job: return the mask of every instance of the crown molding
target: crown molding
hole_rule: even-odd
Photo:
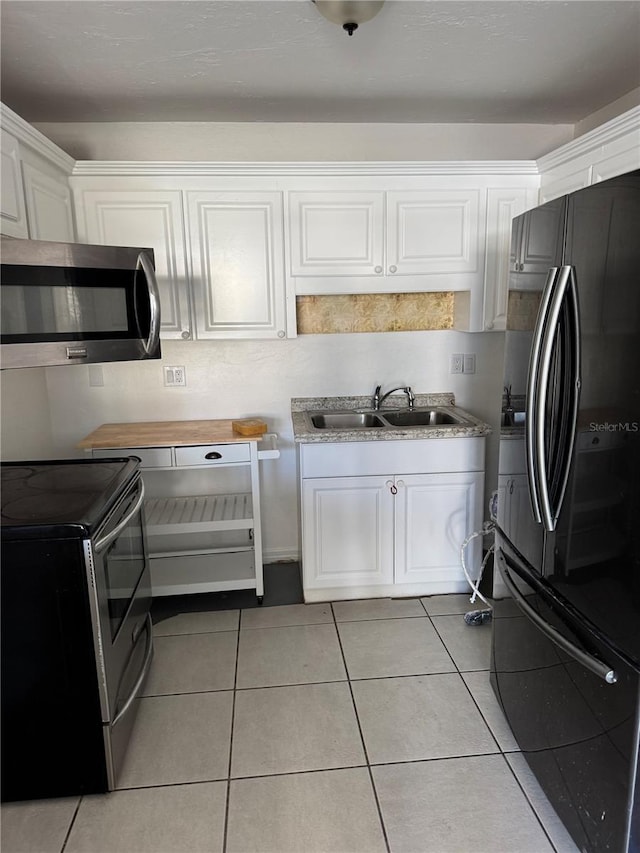
[[[27,146],[57,166],[67,174],[71,174],[76,161],[35,128],[0,101],[0,124],[2,128],[17,138],[20,143]]]
[[[498,161],[387,161],[285,162],[267,162],[149,161],[106,161],[80,160],[75,163],[72,176],[235,176],[239,177],[246,176],[382,176],[495,175],[539,175],[538,168],[534,160]]]
[[[591,154],[597,149],[616,141],[621,137],[631,134],[636,133],[637,137],[631,140],[630,147],[640,146],[640,105],[625,112],[602,125],[543,156],[537,160],[537,166],[540,173],[548,172],[582,156]]]

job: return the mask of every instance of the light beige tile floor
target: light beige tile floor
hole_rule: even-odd
[[[466,595],[395,601],[342,602],[211,613],[183,613],[155,625],[157,651],[117,791],[104,795],[6,804],[2,806],[1,853],[307,853],[460,853],[472,850],[495,853],[576,853],[575,847],[526,766],[491,690],[488,677],[491,624],[466,626],[462,614],[471,608]],[[508,607],[495,617],[510,618]]]

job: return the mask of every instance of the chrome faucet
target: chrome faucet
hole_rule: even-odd
[[[511,383],[508,386],[504,386],[504,398],[505,402],[503,408],[503,416],[504,426],[514,426],[514,409],[512,402]]]
[[[415,401],[415,397],[410,386],[399,386],[390,390],[381,396],[381,385],[377,385],[375,389],[372,401],[373,409],[377,412],[386,398],[396,391],[401,391],[407,395],[409,409],[413,409]]]

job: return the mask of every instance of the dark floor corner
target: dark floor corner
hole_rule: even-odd
[[[255,590],[239,590],[235,591],[175,596],[163,596],[153,598],[152,617],[154,624],[180,613],[254,608],[260,606],[257,601]],[[264,596],[263,607],[303,603],[303,597],[299,563],[295,561],[264,564]]]

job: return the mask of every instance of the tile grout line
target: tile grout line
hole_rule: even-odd
[[[228,841],[229,818],[230,800],[231,776],[231,770],[233,754],[233,739],[235,716],[236,690],[239,660],[239,652],[242,617],[242,609],[240,608],[238,612],[238,619],[236,649],[232,698],[230,729],[229,744],[229,754],[227,770],[226,789],[222,853],[226,852]]]
[[[375,783],[362,728],[358,713],[346,659],[338,627],[332,602],[330,602],[331,610],[339,646],[347,676],[347,682],[356,721],[361,741],[372,791],[373,793],[379,820],[387,852],[391,853],[391,849]]]
[[[70,837],[71,833],[76,821],[80,806],[84,798],[81,794],[70,822],[61,848],[60,849],[60,853],[64,853],[66,847]]]
[[[506,758],[506,754],[502,753],[503,758],[510,772],[515,779],[517,784],[522,792],[535,817],[542,829],[544,834],[547,838],[554,852],[558,853],[558,849],[551,837],[545,825],[527,792],[524,786],[511,764]],[[522,755],[522,752],[514,754],[518,754]]]

